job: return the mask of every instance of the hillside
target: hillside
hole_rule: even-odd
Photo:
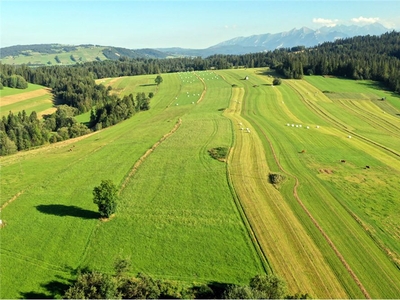
[[[79,46],[56,44],[39,44],[35,45],[19,45],[2,48],[0,50],[0,62],[6,64],[17,65],[26,64],[32,66],[70,65],[79,63],[95,61],[114,60],[121,58],[119,57],[138,58],[166,58],[168,54],[152,49],[144,49],[134,50],[118,47],[91,45],[77,45]]]
[[[46,44],[24,45],[17,45],[0,49],[0,59],[1,63],[14,65],[26,64],[32,66],[69,65],[84,62],[111,60],[117,60],[122,57],[133,58],[154,58],[158,59],[172,57],[203,57],[203,58],[217,54],[230,55],[239,55],[243,54],[270,51],[280,48],[289,48],[301,45],[305,47],[312,47],[325,42],[332,42],[339,39],[343,39],[356,36],[375,35],[380,35],[390,30],[378,23],[368,25],[362,26],[349,26],[341,25],[333,27],[322,27],[316,30],[305,27],[288,31],[273,34],[269,33],[244,37],[237,37],[217,44],[204,49],[191,49],[175,47],[150,49],[151,48],[137,49],[129,49],[120,47],[92,45],[93,44],[79,45]]]
[[[80,137],[0,158],[2,167],[1,186],[1,218],[5,225],[1,230],[2,245],[0,255],[1,298],[61,298],[79,270],[86,268],[112,275],[116,258],[129,258],[133,264],[128,276],[142,272],[154,278],[213,285],[243,284],[256,274],[269,273],[269,267],[288,284],[288,293],[306,292],[316,298],[395,298],[400,294],[398,264],[400,252],[399,236],[400,162],[399,110],[393,104],[399,102],[399,97],[381,89],[372,82],[310,76],[303,80],[284,79],[281,86],[271,86],[274,72],[266,68],[185,72],[162,74],[164,81],[158,86],[154,84],[155,75],[120,77],[104,80],[120,98],[136,92],[154,93],[150,110],[140,112],[121,123]],[[118,187],[120,199],[115,216],[107,222],[100,220],[91,190],[104,179],[111,179]],[[230,148],[227,162],[218,161],[209,155],[209,149]],[[270,173],[284,175],[284,180],[277,184],[269,181]],[[376,100],[381,97],[388,97],[385,102]]]

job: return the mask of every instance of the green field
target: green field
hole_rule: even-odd
[[[49,114],[55,111],[53,96],[48,88],[45,88],[44,86],[33,84],[29,84],[27,89],[19,89],[4,87],[4,89],[0,90],[0,117],[8,115],[11,110],[15,114],[24,110],[28,115],[35,110],[39,117],[41,114]]]
[[[141,272],[160,278],[196,282],[245,283],[256,274],[274,272],[285,280],[291,293],[306,292],[317,298],[397,298],[400,293],[400,190],[400,135],[400,98],[381,89],[374,83],[313,76],[300,80],[284,80],[281,86],[273,86],[267,69],[192,72],[163,74],[164,82],[159,86],[154,85],[155,75],[101,79],[119,95],[154,92],[150,110],[138,114],[122,123],[86,136],[1,158],[1,218],[6,224],[1,230],[0,298],[8,298],[56,296],[52,287],[67,283],[77,269],[85,267],[111,273],[114,260],[119,257],[130,258],[133,266],[132,275]],[[104,179],[112,179],[120,188],[120,201],[115,217],[106,223],[101,221],[92,200],[92,189]],[[210,158],[208,149],[227,146],[231,150],[227,163]],[[271,185],[269,173],[282,173],[286,179],[278,186]],[[250,80],[242,80],[248,74]]]
[[[97,46],[89,48],[90,47],[82,47],[76,46],[77,50],[70,52],[65,52],[46,54],[47,53],[30,52],[25,55],[12,56],[8,56],[0,60],[4,64],[14,65],[28,64],[53,65],[68,65],[75,64],[79,62],[95,61],[97,57],[101,60],[105,60],[107,59],[102,52],[105,47],[101,47]],[[58,56],[60,63],[56,61],[55,56]],[[72,55],[75,60],[71,59],[71,54]]]

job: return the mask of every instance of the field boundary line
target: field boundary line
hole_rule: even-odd
[[[182,122],[181,118],[179,118],[174,127],[159,140],[149,149],[137,160],[128,174],[125,178],[120,188],[119,193],[120,194],[125,188],[130,179],[136,172],[140,166],[149,155],[165,140],[178,130]]]
[[[277,165],[282,172],[295,179],[295,184],[293,188],[293,194],[295,198],[301,207],[311,220],[316,227],[320,232],[334,252],[354,280],[357,285],[360,289],[363,294],[367,299],[371,299],[371,297],[359,279],[345,259],[343,255],[339,251],[336,247],[333,242],[322,228],[317,221],[312,215],[311,213],[306,207],[298,195],[297,190],[300,183],[296,176],[289,173],[283,168],[278,159],[272,144],[270,140],[265,133],[260,127],[257,122],[256,123],[253,119],[254,123],[253,123],[264,136],[269,144],[275,161]]]
[[[24,193],[24,190],[23,190],[19,192],[10,199],[3,204],[0,208],[0,212],[8,205],[17,199],[20,195]]]
[[[207,89],[207,87],[204,81],[197,73],[193,72],[196,77],[202,82],[204,88],[200,97],[197,101],[196,104],[197,104],[202,101],[206,93]]]

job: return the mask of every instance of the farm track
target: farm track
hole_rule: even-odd
[[[0,208],[0,212],[8,205],[17,199],[20,195],[24,193],[24,190],[19,192],[10,199],[3,204]]]
[[[183,121],[179,118],[177,122],[173,128],[158,141],[140,157],[133,166],[129,173],[128,174],[125,178],[119,190],[119,194],[120,193],[124,190],[130,179],[136,172],[139,167],[150,154],[165,140],[178,130],[182,122]]]
[[[337,126],[340,129],[357,137],[384,150],[393,154],[398,157],[400,157],[400,153],[397,152],[390,148],[380,144],[372,140],[352,131],[344,124],[329,114],[321,108],[314,104],[303,96],[297,89],[295,86],[287,81],[286,80],[286,84],[292,88],[299,96],[308,107],[318,115],[319,115],[332,124]]]
[[[327,266],[321,261],[317,250],[307,234],[303,235],[297,220],[284,203],[282,199],[274,199],[280,195],[267,181],[268,170],[262,161],[255,158],[264,156],[262,154],[256,155],[260,148],[255,148],[254,142],[244,141],[235,142],[236,146],[230,154],[229,163],[229,179],[233,184],[234,192],[239,199],[239,206],[250,229],[250,234],[263,255],[265,260],[272,269],[286,279],[293,290],[306,290],[317,295],[322,294],[332,297],[347,297],[337,282],[335,277],[327,277]],[[235,114],[230,117],[234,123],[245,122],[240,116],[240,108],[235,110]],[[252,139],[249,133],[239,132],[238,139]],[[306,276],[294,276],[293,269]],[[242,101],[242,110],[246,109],[246,101]],[[254,156],[250,161],[246,159],[248,154]],[[242,160],[246,161],[250,164],[236,163]],[[273,222],[278,222],[280,229],[274,228],[278,225]],[[286,237],[280,236],[279,232],[284,233]],[[318,285],[322,285],[316,288],[320,291],[312,290]],[[246,181],[240,184],[240,178]],[[243,138],[239,137],[243,133]],[[247,146],[251,144],[251,149]],[[315,281],[311,285],[310,281]],[[285,244],[289,242],[290,246]]]
[[[196,77],[201,81],[203,85],[203,89],[202,93],[196,103],[197,103],[197,104],[201,102],[204,97],[206,93],[207,89],[206,83],[204,81],[199,75],[194,72],[193,72]]]

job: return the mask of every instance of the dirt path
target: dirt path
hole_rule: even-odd
[[[136,172],[140,166],[149,155],[165,140],[178,130],[182,122],[180,118],[175,125],[171,130],[171,131],[166,134],[149,149],[139,158],[133,166],[129,173],[126,177],[120,188],[119,193],[120,193],[124,190],[130,179]]]
[[[17,199],[20,195],[24,193],[24,191],[21,191],[19,192],[6,202],[0,207],[0,212],[8,205]]]
[[[202,83],[204,88],[202,93],[199,99],[198,99],[196,103],[197,103],[201,102],[206,93],[207,89],[207,87],[204,81],[198,74],[194,73],[194,74]]]

